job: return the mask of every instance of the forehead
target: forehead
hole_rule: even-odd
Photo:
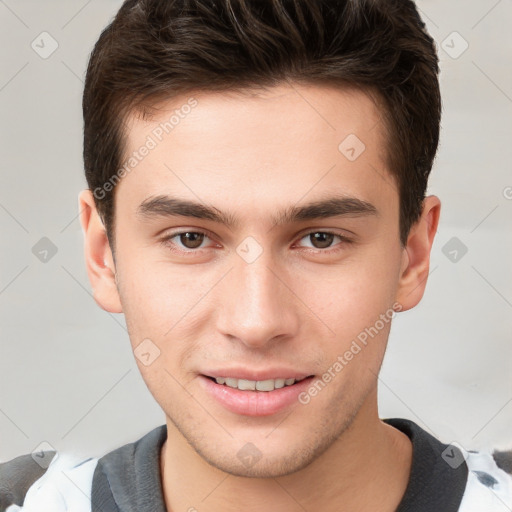
[[[278,142],[299,137],[323,137],[328,144],[336,131],[336,136],[352,133],[366,139],[367,144],[371,144],[375,136],[384,135],[385,130],[378,93],[370,89],[364,91],[354,86],[336,86],[331,85],[283,83],[272,87],[222,91],[192,91],[152,105],[144,110],[144,116],[135,110],[128,116],[126,133],[129,147],[140,138],[155,130],[158,140],[162,134],[169,139],[182,134],[182,143],[187,138],[191,141],[198,138],[229,137],[231,141],[248,142],[245,138],[247,129],[253,129],[256,136],[251,143],[252,147],[275,140],[275,134],[279,135]]]
[[[127,170],[117,188],[116,195],[126,193],[133,202],[164,193],[198,199],[207,194],[209,202],[215,197],[221,202],[229,201],[234,206],[256,204],[263,206],[285,200],[296,202],[306,195],[313,199],[327,190],[354,196],[371,202],[369,197],[380,195],[382,200],[396,193],[396,186],[386,167],[386,133],[380,110],[373,97],[355,88],[336,88],[331,86],[284,84],[263,90],[188,93],[160,103],[144,118],[134,113],[127,120],[123,164]]]

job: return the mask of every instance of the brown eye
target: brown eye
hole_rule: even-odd
[[[343,235],[328,231],[310,231],[310,232],[301,237],[302,247],[312,249],[318,249],[319,252],[332,253],[345,248],[352,243],[352,240]]]
[[[316,232],[309,235],[311,241],[314,247],[321,249],[330,247],[334,239],[334,235],[332,233],[320,232]]]
[[[211,245],[212,240],[207,232],[197,231],[184,231],[176,231],[163,237],[160,242],[164,247],[172,252],[181,256],[193,256],[212,246]],[[206,245],[210,241],[210,246]]]
[[[203,233],[195,232],[185,232],[178,235],[181,243],[185,248],[190,249],[194,249],[200,247],[203,241],[205,236]]]

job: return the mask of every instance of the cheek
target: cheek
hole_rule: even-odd
[[[186,398],[186,393],[182,387],[187,387],[189,377],[182,372],[190,353],[197,349],[196,343],[190,335],[189,330],[195,331],[191,324],[191,313],[186,314],[196,300],[191,296],[190,287],[174,282],[161,273],[146,271],[143,265],[127,266],[119,266],[119,281],[120,295],[131,345],[136,363],[142,377],[155,400],[163,406],[168,397],[172,396],[174,402]]]
[[[175,325],[184,317],[203,292],[201,284],[195,281],[192,287],[189,272],[172,272],[170,267],[157,262],[125,257],[118,265],[119,293],[127,323],[130,333],[135,337],[154,337],[162,340],[171,335]]]
[[[366,328],[373,326],[379,319],[382,314],[392,315],[391,307],[395,301],[397,285],[397,278],[396,261],[389,257],[386,262],[383,258],[363,257],[358,255],[352,262],[348,260],[338,267],[319,269],[313,274],[305,272],[296,278],[294,287],[298,296],[305,297],[304,301],[323,323],[328,328],[329,336],[341,340],[349,341]]]
[[[125,258],[117,263],[119,292],[130,340],[139,370],[151,389],[169,386],[171,377],[167,372],[177,376],[180,368],[186,368],[186,361],[198,348],[199,333],[204,329],[204,320],[201,315],[202,310],[198,303],[208,294],[210,279],[205,276],[194,274],[195,278],[191,280],[192,267],[173,271],[169,265],[153,261],[145,262],[143,258]],[[141,352],[159,355],[150,365],[146,365],[143,357],[139,357]]]

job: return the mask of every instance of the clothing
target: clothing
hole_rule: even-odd
[[[161,425],[151,431],[136,442],[127,444],[110,452],[98,459],[79,460],[68,454],[56,454],[45,473],[32,484],[26,494],[23,506],[12,505],[0,512],[110,512],[166,512],[160,478],[160,450],[167,436],[166,425]],[[510,512],[512,508],[512,477],[497,465],[491,453],[467,452],[461,446],[443,444],[412,421],[403,419],[386,419],[385,422],[402,431],[412,440],[413,455],[410,479],[404,496],[396,512]],[[5,469],[1,468],[10,462],[0,465],[0,477]]]

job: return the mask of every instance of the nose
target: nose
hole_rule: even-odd
[[[250,348],[263,348],[279,339],[294,337],[297,333],[299,322],[299,302],[294,297],[289,276],[286,271],[276,265],[268,251],[264,251],[256,261],[248,263],[236,254],[234,256],[234,267],[222,282],[222,287],[218,290],[220,294],[220,305],[217,320],[217,327],[222,334],[243,344]]]

